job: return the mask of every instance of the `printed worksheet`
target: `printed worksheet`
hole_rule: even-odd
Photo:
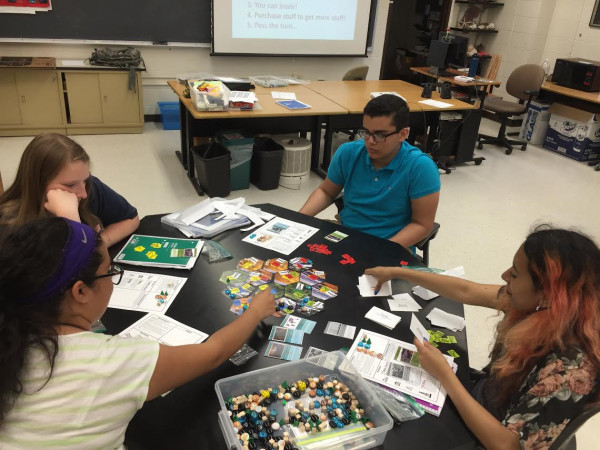
[[[165,313],[185,283],[186,278],[139,272],[127,270],[125,270],[121,282],[115,286],[108,307],[161,314]]]
[[[152,339],[169,346],[176,346],[200,343],[207,339],[209,335],[200,331],[183,324],[167,316],[160,315],[149,313],[120,333],[121,336],[138,337],[142,337]]]
[[[294,251],[304,242],[318,231],[319,229],[277,217],[272,220],[258,229],[250,233],[243,241],[271,250],[287,255]]]
[[[428,413],[439,416],[446,397],[446,392],[438,380],[421,368],[419,364],[418,353],[414,345],[382,335],[367,330],[361,329],[351,347],[347,357],[361,374],[365,378],[412,396]],[[451,356],[444,355],[450,366],[456,371],[456,366]]]

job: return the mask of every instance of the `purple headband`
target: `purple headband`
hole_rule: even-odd
[[[35,294],[25,300],[25,304],[36,304],[45,302],[53,298],[76,281],[79,274],[88,264],[96,248],[96,243],[97,233],[87,225],[74,221],[68,219],[64,219],[69,228],[69,234],[66,243],[62,250],[63,256],[62,264],[51,280]]]

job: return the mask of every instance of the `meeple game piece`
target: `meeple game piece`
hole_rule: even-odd
[[[278,311],[282,312],[286,314],[292,314],[295,310],[297,305],[296,302],[290,299],[285,297],[282,297],[277,300],[277,305]]]
[[[300,277],[300,281],[310,286],[315,286],[313,285],[319,284],[325,281],[325,272],[317,269],[313,269],[308,271],[301,273]]]
[[[276,273],[283,270],[287,270],[288,266],[288,261],[281,258],[274,258],[266,261],[263,267],[264,269],[274,273]]]
[[[323,311],[324,307],[323,302],[314,300],[309,298],[305,298],[300,300],[296,304],[296,311],[310,316]]]
[[[329,250],[327,245],[323,244],[307,244],[307,248],[308,247],[310,251],[323,254],[330,255],[332,252]]]
[[[248,272],[255,271],[262,269],[264,262],[263,260],[253,257],[248,258],[244,258],[238,262],[237,268]]]
[[[264,269],[257,271],[253,271],[248,274],[247,282],[254,286],[259,286],[271,282],[273,278],[273,273],[268,271]]]
[[[284,270],[276,273],[274,281],[279,284],[284,285],[288,285],[293,283],[297,283],[300,279],[300,273],[292,270]]]
[[[312,260],[309,259],[304,257],[295,257],[290,260],[289,265],[291,269],[298,271],[306,270],[311,269],[313,264]]]
[[[338,294],[338,286],[325,282],[320,285],[313,287],[312,292],[312,296],[319,299],[323,300],[327,300],[336,297]]]
[[[248,273],[244,271],[240,270],[226,270],[220,275],[219,281],[225,284],[232,285],[240,285],[246,283],[248,277]]]

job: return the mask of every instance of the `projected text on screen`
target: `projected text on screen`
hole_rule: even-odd
[[[285,0],[276,1],[272,0],[257,1],[253,0],[232,0],[232,37],[243,39],[284,39],[307,40],[354,40],[357,7],[357,0],[299,0],[295,1]]]

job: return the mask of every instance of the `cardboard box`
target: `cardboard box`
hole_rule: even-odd
[[[555,103],[549,109],[551,115],[544,143],[544,147],[567,156],[578,161],[591,161],[600,159],[600,128],[595,114],[570,107],[560,104]]]
[[[532,101],[528,110],[523,119],[523,123],[521,127],[520,138],[525,140],[530,143],[536,145],[542,145],[544,142],[549,122],[550,116],[549,108],[551,104],[540,102]]]

